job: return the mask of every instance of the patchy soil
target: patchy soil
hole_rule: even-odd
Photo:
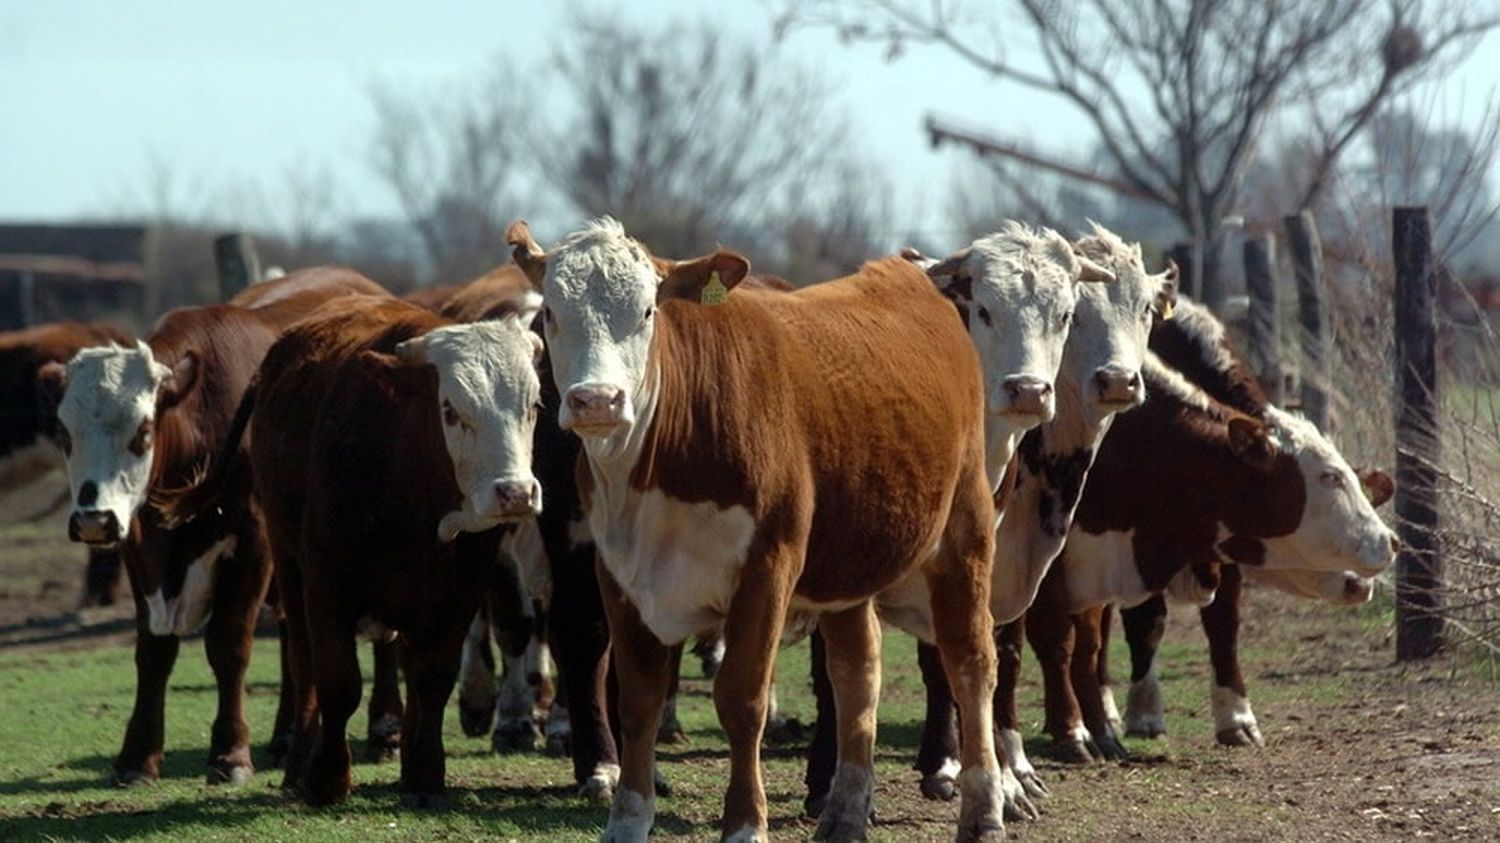
[[[1169,736],[1155,741],[1129,740],[1132,762],[1078,768],[1049,761],[1041,735],[1037,669],[1028,657],[1022,685],[1029,752],[1053,791],[1036,822],[1010,825],[1010,837],[1020,840],[1500,840],[1500,692],[1483,665],[1460,653],[1412,667],[1393,664],[1389,601],[1347,611],[1251,589],[1242,639],[1248,689],[1267,744],[1262,750],[1217,747],[1209,712],[1207,655],[1195,611],[1175,607],[1162,660]],[[450,782],[458,808],[442,818],[389,813],[391,768],[358,768],[356,799],[346,811],[320,814],[286,808],[267,789],[279,776],[265,771],[251,789],[231,799],[197,785],[202,730],[212,715],[212,690],[198,658],[183,656],[170,696],[190,713],[174,715],[168,736],[183,735],[184,747],[168,755],[183,782],[128,793],[97,787],[129,706],[130,606],[78,611],[85,554],[65,538],[61,514],[35,522],[16,521],[55,499],[57,477],[51,486],[0,500],[0,660],[8,658],[14,684],[76,681],[99,689],[97,732],[50,725],[41,709],[27,732],[55,730],[58,758],[32,764],[21,757],[0,763],[0,839],[8,839],[6,816],[21,838],[192,833],[208,840],[308,833],[318,840],[358,834],[386,839],[593,839],[605,813],[572,798],[561,759],[495,760],[478,740],[450,737]],[[922,800],[910,767],[919,726],[920,688],[908,640],[887,634],[874,840],[950,840],[958,806]],[[726,748],[713,723],[709,684],[687,670],[683,708],[693,743],[659,750],[676,795],[660,801],[657,839],[704,839],[716,823],[727,773]],[[801,817],[801,746],[766,748],[767,784],[775,839],[807,839],[816,825]],[[274,640],[261,639],[252,668],[251,723],[258,744],[274,701]],[[810,722],[812,706],[805,680],[805,648],[796,648],[781,659],[782,702],[787,712]],[[77,668],[78,650],[97,651],[104,667]],[[1125,674],[1128,662],[1117,634],[1113,656],[1117,674]]]

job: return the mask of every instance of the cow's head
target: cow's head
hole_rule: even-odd
[[[39,372],[41,388],[57,402],[58,438],[65,453],[74,504],[69,523],[70,539],[100,545],[111,545],[121,540],[138,508],[146,503],[155,449],[155,431],[162,414],[180,402],[198,383],[198,357],[191,351],[186,352],[170,367],[156,360],[150,347],[139,341],[134,347],[106,346],[81,350],[68,365],[50,364]]]
[[[1362,605],[1372,598],[1375,588],[1375,579],[1362,577],[1350,571],[1313,571],[1291,568],[1261,568],[1243,565],[1242,569],[1247,580],[1301,598],[1319,600],[1337,605]],[[1268,553],[1268,559],[1273,557]]]
[[[536,365],[542,353],[542,342],[516,314],[496,320],[438,328],[396,346],[392,355],[368,350],[361,357],[368,374],[390,392],[399,394],[418,377],[432,377],[426,372],[435,372],[437,405],[430,410],[440,416],[444,440],[462,499],[461,508],[445,516],[438,526],[439,541],[450,542],[461,532],[483,532],[501,523],[539,514],[542,504],[542,491],[532,469],[532,441],[541,399]]]
[[[552,373],[562,397],[559,425],[580,435],[586,442],[629,433],[656,389],[651,363],[658,305],[669,300],[715,303],[730,292],[749,272],[748,260],[724,249],[685,262],[654,258],[641,244],[627,236],[619,222],[606,218],[593,221],[544,254],[521,222],[513,225],[506,233],[516,259],[533,278],[542,278],[544,329],[551,357]]]
[[[1230,421],[1230,446],[1250,465],[1278,466],[1269,470],[1284,474],[1294,473],[1303,501],[1294,530],[1268,539],[1267,567],[1292,567],[1321,572],[1351,571],[1360,576],[1373,576],[1392,564],[1400,545],[1397,538],[1376,513],[1375,506],[1391,495],[1394,485],[1387,474],[1375,470],[1358,476],[1338,451],[1311,422],[1273,407],[1266,411],[1266,425],[1244,419]],[[1281,500],[1293,499],[1296,495],[1278,488],[1271,493]]]
[[[1054,385],[1077,299],[1075,281],[1113,281],[1113,273],[1075,252],[1065,238],[1050,229],[1036,229],[1008,220],[998,231],[939,261],[927,261],[911,251],[903,254],[924,268],[939,289],[958,306],[978,353],[984,374],[988,424],[1009,427],[1015,434],[1051,419],[1055,413]]]
[[[1083,402],[1097,414],[1105,415],[1139,406],[1146,396],[1141,370],[1152,323],[1158,318],[1170,318],[1177,296],[1177,268],[1171,262],[1163,273],[1147,274],[1139,244],[1127,244],[1117,235],[1094,223],[1092,233],[1077,240],[1074,249],[1114,273],[1117,282],[1109,285],[1081,285],[1072,328],[1064,356],[1062,372],[1077,385]]]

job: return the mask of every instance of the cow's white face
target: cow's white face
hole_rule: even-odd
[[[114,544],[126,533],[136,510],[146,502],[154,448],[158,391],[173,378],[173,371],[155,360],[148,345],[138,341],[134,348],[108,347],[84,349],[69,363],[58,414],[74,505],[69,527],[72,538],[94,544]]]
[[[1375,582],[1372,578],[1360,576],[1350,571],[1312,571],[1297,569],[1265,568],[1243,566],[1242,570],[1247,580],[1302,598],[1320,600],[1337,605],[1358,605],[1368,602],[1374,594]],[[1267,544],[1267,562],[1273,565],[1278,553],[1272,549],[1277,540],[1269,540]]]
[[[1274,440],[1279,450],[1295,457],[1306,491],[1306,499],[1300,522],[1292,534],[1275,539],[1276,554],[1299,560],[1297,567],[1313,571],[1334,572],[1349,570],[1361,576],[1374,576],[1394,562],[1399,545],[1395,534],[1381,520],[1363,487],[1363,482],[1334,447],[1309,421],[1271,407],[1268,414]]]
[[[1093,234],[1079,240],[1074,247],[1116,275],[1115,284],[1081,285],[1072,328],[1064,355],[1063,372],[1078,385],[1084,404],[1096,414],[1105,415],[1139,406],[1145,400],[1145,387],[1141,372],[1153,319],[1170,317],[1176,298],[1176,267],[1155,275],[1146,273],[1139,244],[1125,244],[1119,237],[1095,224]]]
[[[438,538],[449,542],[461,532],[483,532],[505,521],[536,515],[541,510],[542,492],[532,470],[533,436],[540,405],[540,384],[535,365],[542,351],[541,340],[516,317],[440,328],[398,345],[397,356],[409,363],[429,363],[437,372],[438,406],[445,443],[463,499],[461,509],[442,518]]]
[[[967,326],[982,365],[989,428],[1002,427],[1015,434],[1052,419],[1056,410],[1054,382],[1061,363],[1076,301],[1075,283],[1088,267],[1090,280],[1108,280],[1109,276],[1075,255],[1069,242],[1051,229],[1035,230],[1009,221],[997,232],[925,269],[940,289],[966,313]]]

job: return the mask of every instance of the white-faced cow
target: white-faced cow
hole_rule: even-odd
[[[114,762],[113,780],[125,784],[157,778],[162,757],[165,689],[182,636],[205,630],[205,649],[218,686],[219,705],[209,742],[209,781],[243,782],[253,772],[242,703],[245,675],[255,622],[270,574],[259,523],[242,478],[246,455],[234,451],[229,491],[210,514],[170,530],[157,511],[145,504],[153,491],[186,486],[211,456],[218,456],[241,395],[268,348],[284,328],[330,298],[360,293],[385,294],[376,284],[349,270],[320,267],[249,287],[226,304],[170,311],[136,346],[108,346],[81,350],[66,367],[56,363],[41,372],[43,386],[58,404],[59,434],[65,451],[74,503],[68,530],[73,540],[120,548],[136,603],[137,696],[121,752]]]
[[[407,686],[406,719],[401,732],[401,801],[412,808],[445,805],[444,709],[458,673],[462,643],[480,602],[509,523],[537,514],[542,492],[531,470],[532,437],[541,397],[535,365],[542,341],[515,318],[458,326],[414,305],[389,298],[347,299],[321,308],[288,331],[267,354],[253,390],[247,392],[229,437],[237,438],[250,428],[252,470],[288,623],[291,674],[298,705],[284,785],[314,806],[344,801],[352,787],[346,725],[362,694],[355,638],[398,636]],[[211,470],[196,490],[183,495],[169,508],[177,515],[198,512],[226,480]]]
[[[1171,313],[1176,301],[1176,268],[1170,265],[1159,275],[1146,272],[1140,248],[1095,224],[1091,234],[1076,241],[1073,249],[1115,276],[1115,283],[1081,285],[1057,380],[1057,417],[1026,434],[1018,447],[1003,513],[997,532],[991,603],[999,630],[999,686],[994,707],[1003,757],[1026,794],[1037,798],[1047,793],[1025,754],[1014,704],[1013,688],[1024,624],[1020,619],[1052,561],[1060,553],[1094,456],[1115,414],[1136,406],[1145,396],[1140,372],[1152,323]],[[950,797],[953,763],[958,751],[952,707],[942,675],[928,651],[918,653],[929,695],[928,714],[917,765],[923,776],[922,792],[930,798]]]
[[[0,333],[0,407],[5,408],[0,413],[0,492],[14,491],[32,482],[45,473],[66,464],[57,440],[55,408],[44,396],[37,381],[41,368],[50,363],[66,364],[81,348],[110,343],[130,343],[129,333],[109,323],[60,322]],[[113,548],[89,548],[82,605],[112,605],[117,599],[121,570],[118,552]],[[66,494],[37,515],[49,513],[68,503]]]
[[[993,510],[984,461],[982,384],[976,354],[952,309],[924,274],[900,257],[868,264],[853,276],[787,293],[734,289],[749,271],[745,258],[723,250],[686,262],[658,259],[608,219],[596,221],[545,253],[520,223],[509,232],[519,262],[543,279],[545,333],[562,402],[560,424],[583,438],[586,510],[600,556],[600,578],[621,689],[622,775],[603,840],[644,841],[654,823],[654,745],[668,680],[668,645],[722,622],[727,650],[713,693],[732,750],[722,836],[737,841],[769,839],[759,753],[774,654],[789,612],[820,613],[839,710],[839,767],[819,832],[843,840],[862,833],[869,818],[880,634],[871,598],[918,570],[931,581],[937,640],[962,710],[964,731],[959,840],[1002,838],[1002,798],[988,707],[994,679],[988,596]]]

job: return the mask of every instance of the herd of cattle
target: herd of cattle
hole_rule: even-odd
[[[417,808],[444,805],[443,711],[456,683],[463,728],[509,750],[547,741],[569,753],[583,795],[611,804],[604,841],[646,840],[664,782],[653,763],[658,737],[671,734],[682,643],[695,635],[718,645],[713,701],[730,746],[723,839],[766,840],[768,817],[758,751],[773,710],[777,647],[811,635],[818,710],[807,770],[807,805],[824,840],[864,839],[871,816],[882,625],[916,635],[929,704],[917,765],[928,798],[960,800],[958,840],[1002,840],[1004,819],[1030,819],[1047,789],[1024,754],[1014,692],[1024,636],[1043,669],[1047,730],[1066,757],[1123,758],[1119,734],[1158,736],[1165,728],[1154,659],[1170,594],[1199,604],[1214,666],[1211,706],[1220,743],[1261,743],[1235,653],[1243,579],[1328,602],[1361,603],[1399,546],[1374,509],[1394,491],[1387,474],[1354,471],[1315,426],[1270,404],[1212,314],[1177,295],[1175,268],[1148,273],[1140,248],[1097,226],[1076,241],[1014,222],[939,261],[912,251],[868,263],[851,276],[794,289],[724,249],[690,260],[660,259],[605,218],[543,250],[522,222],[506,231],[514,261],[466,285],[428,289],[401,300],[351,269],[312,268],[254,285],[224,304],[170,311],[139,341],[108,328],[61,323],[0,336],[6,407],[0,480],[12,487],[64,454],[70,482],[69,536],[126,570],[137,613],[135,706],[111,775],[120,785],[156,779],[162,762],[165,689],[182,637],[201,631],[219,694],[208,759],[209,781],[243,783],[254,771],[243,705],[245,671],[262,603],[274,603],[282,632],[282,695],[270,746],[290,792],[312,806],[342,802],[351,790],[348,724],[363,697],[357,643],[375,642],[370,751],[399,755],[401,803]],[[1124,718],[1116,708],[1104,652],[1116,605],[1131,649],[1131,679]],[[507,668],[497,691],[491,633]]]

